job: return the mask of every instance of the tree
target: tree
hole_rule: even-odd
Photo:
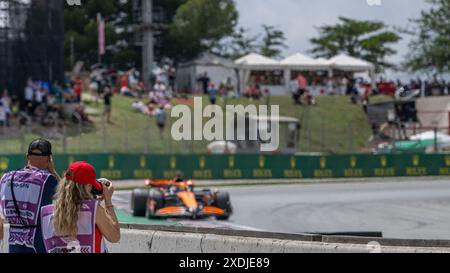
[[[235,4],[233,0],[188,0],[185,4],[181,5],[176,13],[174,21],[170,28],[171,41],[178,50],[173,57],[179,61],[187,60],[197,56],[203,52],[212,52],[214,48],[218,48],[224,38],[232,34],[237,23],[238,15]]]
[[[415,25],[415,29],[407,32],[409,34],[414,35],[414,39],[409,43],[410,52],[407,57],[407,60],[405,64],[407,68],[413,71],[425,71],[442,73],[446,73],[450,72],[450,0],[427,0],[432,6],[430,10],[421,12],[421,17],[412,21]]]
[[[341,53],[347,54],[351,56],[365,60],[374,64],[377,72],[380,72],[387,68],[394,68],[395,65],[387,61],[386,58],[398,52],[389,46],[401,40],[401,38],[396,32],[387,30],[387,26],[383,22],[371,21],[362,21],[341,17],[339,17],[340,23],[333,25],[327,25],[319,27],[320,37],[309,40],[315,46],[310,52],[317,57],[330,58]]]
[[[167,59],[172,60],[174,55],[175,57],[179,51],[178,45],[172,40],[170,33],[170,27],[174,20],[177,11],[181,5],[185,4],[189,0],[154,0],[153,5],[160,8],[164,11],[163,25],[163,29],[155,32],[155,37],[156,42],[154,46],[155,54],[155,61],[162,63]]]
[[[71,39],[73,38],[76,60],[83,60],[87,66],[91,65],[97,62],[98,58],[98,38],[97,15],[99,12],[106,21],[105,29],[105,33],[108,49],[104,58],[105,63],[110,63],[115,61],[115,54],[119,51],[131,45],[128,44],[124,45],[123,41],[130,40],[130,34],[126,32],[118,32],[119,29],[129,23],[131,14],[123,13],[127,16],[118,16],[120,10],[126,10],[131,5],[131,1],[109,0],[92,0],[79,7],[67,7],[64,12],[65,30],[65,36],[64,47],[66,68],[71,69],[70,65]]]
[[[264,34],[262,40],[260,47],[260,53],[261,55],[273,58],[281,57],[282,49],[287,47],[285,43],[286,40],[284,32],[280,30],[273,26],[263,25]]]
[[[233,59],[237,59],[250,53],[257,51],[258,47],[258,36],[250,36],[247,30],[242,27],[240,27],[232,34],[229,40],[225,41],[223,45],[219,49],[214,49],[214,53],[225,57]]]

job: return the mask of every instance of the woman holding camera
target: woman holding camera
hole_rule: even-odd
[[[64,178],[58,185],[55,197],[56,201],[54,205],[43,207],[41,211],[41,216],[42,230],[45,247],[48,253],[107,253],[104,239],[112,243],[117,243],[120,239],[120,227],[114,209],[112,202],[112,197],[114,190],[112,183],[106,180],[97,180],[95,169],[89,164],[85,162],[76,162],[70,166],[66,173]],[[100,205],[101,200],[105,202],[104,206]]]

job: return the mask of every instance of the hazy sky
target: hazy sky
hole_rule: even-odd
[[[420,15],[420,11],[429,7],[425,0],[381,0],[381,6],[370,6],[367,2],[372,0],[236,0],[238,9],[240,13],[240,25],[251,30],[254,33],[261,32],[261,24],[267,24],[277,26],[285,32],[289,48],[283,54],[287,56],[297,52],[306,53],[312,47],[308,40],[318,35],[316,27],[326,24],[333,24],[338,22],[338,17],[343,16],[356,19],[362,19],[383,21],[390,26],[406,27],[410,18],[416,18]],[[392,59],[395,62],[400,62],[406,53],[408,41],[404,40],[394,47],[400,52]]]

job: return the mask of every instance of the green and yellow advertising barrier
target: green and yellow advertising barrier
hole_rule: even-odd
[[[115,154],[107,155],[101,154],[92,155],[63,155],[55,156],[55,163],[57,168],[61,173],[74,161],[86,161],[94,165],[98,172],[98,176],[113,179],[173,178],[176,174],[181,173],[186,177],[202,180],[219,179],[291,179],[314,178],[347,178],[370,177],[421,176],[443,176],[450,175],[450,155],[440,154],[366,155],[297,156],[285,155],[159,155]],[[5,172],[23,167],[26,159],[21,155],[0,156],[0,174]]]

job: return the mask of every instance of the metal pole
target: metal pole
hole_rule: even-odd
[[[105,120],[105,116],[103,114],[102,121],[102,132],[103,148],[103,152],[106,153],[107,153],[107,142],[106,137],[107,139],[107,133]]]
[[[124,144],[126,151],[129,151],[129,141],[128,126],[128,120],[126,116],[125,117],[125,142]]]
[[[83,126],[82,122],[82,118],[81,117],[79,121],[78,128],[79,140],[78,151],[82,151],[83,149],[83,138],[82,134],[83,136],[83,131],[82,126]]]
[[[75,63],[74,48],[74,38],[72,35],[70,38],[70,53],[71,67],[73,67]]]
[[[193,138],[194,134],[194,124],[191,124],[191,135],[192,137],[190,141],[189,139],[189,143],[190,149],[189,153],[192,154],[194,153],[195,145],[194,147],[195,143],[195,142]],[[191,110],[191,120],[194,120],[194,107],[192,107]]]
[[[64,123],[63,130],[63,153],[65,153],[66,155],[67,151],[67,128],[65,124]]]
[[[98,40],[101,40],[99,39],[100,35],[100,31],[99,33],[100,29],[99,26],[101,22],[102,18],[102,17],[101,13],[97,13],[97,31],[99,32],[98,35]],[[101,64],[102,62],[102,58],[100,50],[100,43],[98,43],[98,63]]]
[[[21,124],[20,129],[21,135],[20,139],[21,143],[21,151],[23,155],[25,152],[25,131],[23,126]]]
[[[183,141],[184,150],[184,154],[189,154],[189,143],[187,141]]]
[[[438,128],[435,128],[434,131],[434,152],[437,153],[438,153],[438,140],[437,136],[438,132]]]
[[[224,111],[224,120],[226,120],[227,113],[226,112],[226,108],[228,104],[228,90],[226,90],[225,98],[224,100],[224,104],[222,108]],[[229,152],[229,141],[227,139],[226,134],[226,130],[222,133],[224,134],[223,137],[225,141],[225,154],[228,154]],[[224,128],[228,127],[225,121]]]
[[[304,139],[303,131],[302,133],[303,128],[303,124],[301,124],[301,126],[297,132],[296,133],[296,152],[303,152],[302,145],[304,141],[302,138],[303,137]]]
[[[448,133],[450,136],[450,111],[448,114]]]
[[[322,115],[321,124],[321,147],[323,153],[325,150],[325,123],[324,118]]]
[[[144,139],[145,153],[148,154],[149,154],[150,148],[150,139],[149,122],[146,122],[146,124],[144,132]]]
[[[312,148],[311,144],[312,146],[312,133],[311,128],[308,123],[308,149],[305,148],[305,151],[309,151],[310,153],[312,151],[311,146]]]
[[[349,153],[353,153],[354,149],[354,144],[353,131],[351,126],[349,124],[348,131],[348,151]]]
[[[6,120],[5,120],[2,126],[2,131],[0,141],[2,143],[4,143],[8,138],[6,134],[6,129],[5,131],[6,125]],[[4,148],[2,147],[1,147],[0,151],[6,152]],[[5,149],[7,146],[8,145],[5,145]]]
[[[143,64],[142,73],[144,85],[148,88],[150,85],[150,80],[152,72],[153,65],[154,59],[153,38],[152,23],[153,19],[152,18],[152,0],[142,0],[142,15],[143,45],[142,52],[143,60]]]
[[[170,135],[169,133],[168,141],[170,142],[169,145],[169,154],[172,155],[174,154],[174,149],[173,149],[174,147],[173,146],[175,145],[174,141]],[[167,128],[171,128],[172,126],[172,121],[169,115],[167,118],[168,122],[165,122],[169,125],[168,127],[164,129],[164,135],[166,132]]]

